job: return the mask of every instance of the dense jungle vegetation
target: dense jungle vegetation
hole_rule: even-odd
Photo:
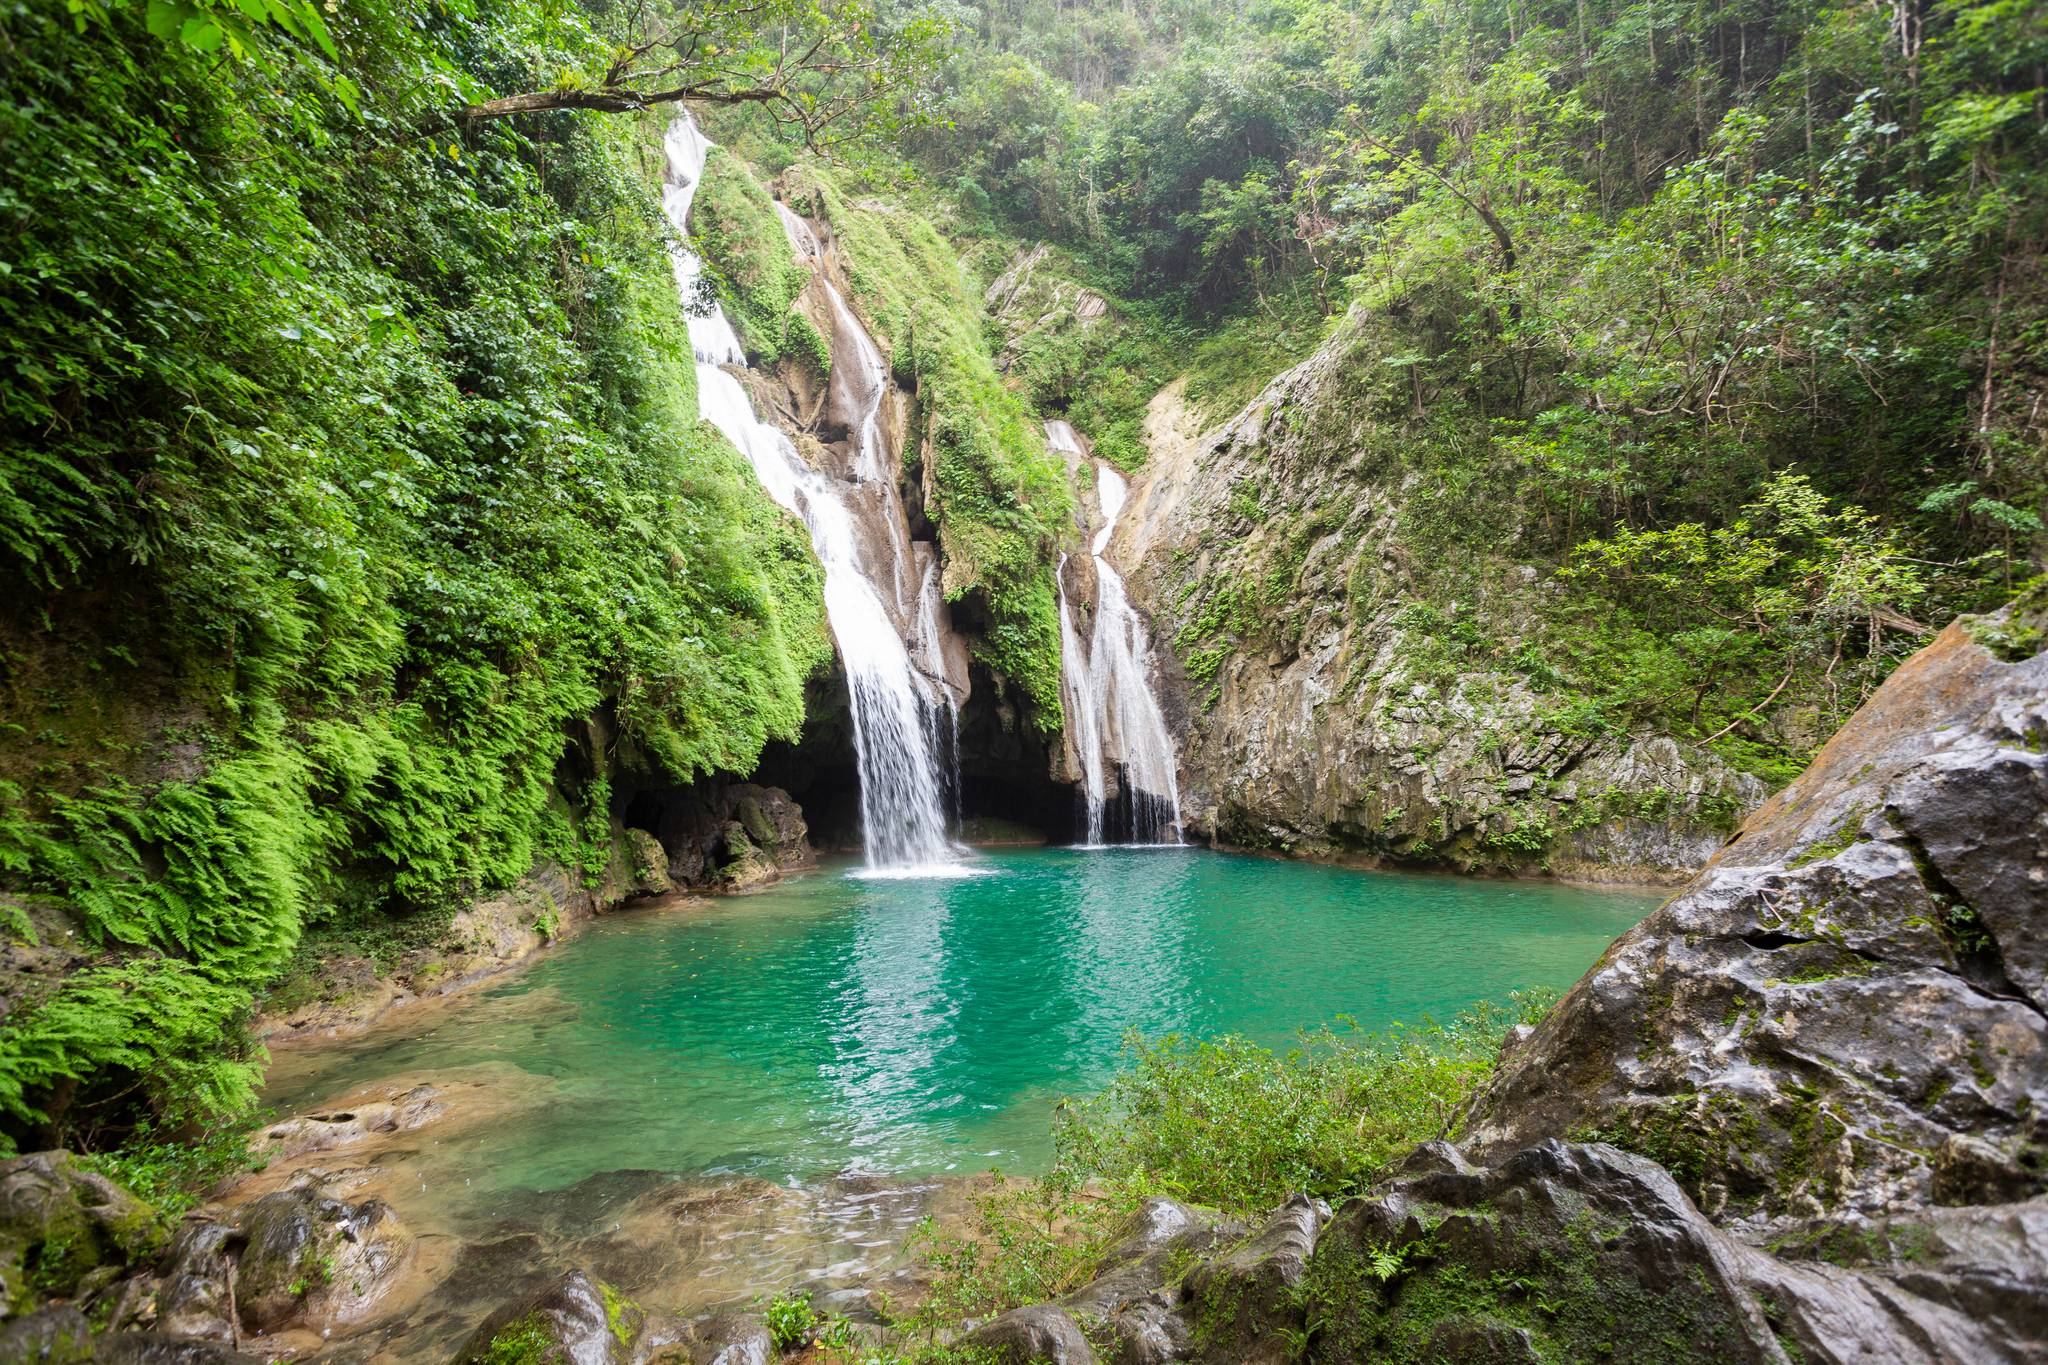
[[[856,300],[920,398],[917,451],[935,464],[949,585],[988,658],[1056,718],[1058,646],[1050,577],[1070,502],[1029,418],[1064,413],[1130,467],[1146,402],[1173,378],[1213,422],[1336,333],[1378,434],[1368,449],[1330,451],[1398,491],[1411,626],[1454,655],[1507,663],[1559,698],[1572,726],[1688,736],[1781,779],[1925,631],[2030,577],[2041,542],[2048,384],[2048,12],[2026,0],[1451,3],[1447,0],[631,6],[539,0],[16,1],[0,18],[0,572],[8,586],[0,661],[0,916],[42,970],[15,977],[0,1034],[0,1140],[117,1141],[140,1106],[177,1114],[234,1110],[250,1096],[242,1021],[307,933],[405,932],[548,858],[589,871],[606,857],[606,762],[642,762],[676,781],[750,770],[764,742],[799,730],[804,680],[828,657],[815,566],[733,451],[701,424],[654,191],[662,98],[690,93],[760,178],[785,172],[853,248]],[[787,320],[793,277],[720,228],[766,208],[737,158],[727,194],[707,194],[706,250],[757,360],[818,348]],[[1046,273],[1102,294],[1104,318],[1058,312],[1018,332],[974,315],[980,286],[1040,242]],[[1540,564],[1548,591],[1491,617],[1454,613],[1520,564]],[[784,28],[816,35],[831,70],[783,72]]]
[[[1069,414],[1109,457],[1135,465],[1143,405],[1177,374],[1206,418],[1218,420],[1344,321],[1364,447],[1329,450],[1396,491],[1408,577],[1393,603],[1355,592],[1364,615],[1395,606],[1448,667],[1508,666],[1557,699],[1561,722],[1588,731],[1659,731],[1708,741],[1739,764],[1781,782],[1913,644],[1959,611],[1997,601],[2030,572],[2042,533],[2048,297],[2040,263],[2048,212],[2048,14],[2028,3],[1522,4],[1282,0],[1248,5],[991,3],[966,18],[977,38],[948,68],[947,120],[905,137],[936,193],[957,199],[961,236],[1054,242],[1058,268],[1116,301],[1106,326],[1061,313],[1019,344],[1021,377],[1041,406]],[[1196,586],[1216,633],[1179,642],[1192,669],[1234,643],[1263,648],[1274,612],[1239,582]],[[1306,541],[1281,529],[1266,575],[1284,586]],[[1512,590],[1515,564],[1547,565],[1540,594]],[[1259,488],[1245,487],[1244,524],[1260,524]]]
[[[517,89],[570,44],[540,9],[370,3],[331,16],[333,56],[280,30],[231,57],[219,31],[165,41],[153,5],[75,24],[61,4],[14,5],[0,21],[0,138],[10,162],[0,189],[0,451],[6,611],[0,870],[22,895],[0,902],[10,934],[81,944],[70,972],[18,979],[0,1040],[0,1110],[7,1133],[76,1134],[126,1112],[135,1086],[168,1109],[235,1110],[249,1101],[248,1052],[233,1045],[256,989],[280,972],[305,932],[434,922],[459,902],[524,875],[539,855],[592,872],[611,841],[602,746],[623,744],[675,780],[750,769],[767,737],[797,734],[806,676],[829,656],[817,570],[802,531],[760,493],[745,462],[697,420],[694,376],[655,196],[659,144],[627,117],[559,114],[496,122],[452,118],[465,84]],[[596,775],[579,786],[554,785],[566,751]]]

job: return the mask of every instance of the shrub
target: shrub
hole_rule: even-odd
[[[1300,1192],[1338,1200],[1364,1189],[1421,1141],[1453,1135],[1456,1108],[1492,1071],[1501,1039],[1510,1026],[1538,1018],[1551,999],[1549,993],[1517,993],[1506,1007],[1483,1004],[1445,1025],[1395,1026],[1383,1035],[1358,1033],[1347,1020],[1304,1035],[1296,1046],[1280,1053],[1240,1036],[1198,1042],[1174,1035],[1150,1044],[1130,1041],[1131,1066],[1100,1097],[1063,1106],[1056,1135],[1057,1163],[1068,1180],[1090,1175],[1155,1187],[1192,1201],[1235,1212],[1261,1212]]]

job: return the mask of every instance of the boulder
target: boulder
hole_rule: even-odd
[[[624,836],[631,889],[638,894],[659,894],[673,890],[666,851],[652,833],[638,829],[626,829]]]
[[[67,1304],[43,1308],[0,1325],[0,1361],[12,1365],[82,1365],[95,1359],[88,1321],[77,1309]]]
[[[962,1339],[961,1345],[973,1352],[983,1352],[1012,1365],[1028,1365],[1032,1362],[1049,1362],[1053,1365],[1093,1365],[1096,1355],[1075,1319],[1063,1309],[1047,1303],[1011,1309],[977,1328]]]
[[[102,1268],[119,1268],[153,1253],[162,1242],[162,1226],[153,1209],[108,1178],[79,1164],[67,1151],[47,1151],[20,1156],[0,1164],[0,1307],[21,1303],[32,1295],[69,1296],[89,1274]]]
[[[2048,655],[2004,662],[1958,624],[1901,666],[1793,784],[1765,805],[1686,891],[1621,939],[1527,1040],[1514,1049],[1470,1110],[1467,1152],[1491,1160],[1555,1134],[1597,1136],[1661,1161],[1716,1221],[1763,1237],[1808,1218],[1874,1218],[1937,1205],[1981,1205],[2028,1199],[2048,1189],[2048,760]]]
[[[1322,1222],[1330,1215],[1327,1204],[1299,1195],[1274,1213],[1254,1234],[1194,1266],[1183,1279],[1181,1312],[1191,1322],[1202,1360],[1287,1359],[1287,1351],[1273,1352],[1289,1331],[1298,1330],[1303,1319],[1298,1294]]]
[[[164,1335],[184,1339],[206,1340],[232,1345],[236,1337],[233,1308],[234,1267],[229,1255],[229,1244],[237,1230],[224,1223],[204,1218],[189,1221],[181,1228],[165,1258],[165,1267],[156,1295],[156,1330]]]
[[[645,1313],[614,1290],[579,1270],[567,1273],[531,1297],[496,1311],[478,1327],[456,1357],[457,1365],[507,1360],[549,1360],[564,1365],[623,1365],[634,1360],[646,1323]]]
[[[311,1185],[266,1194],[242,1212],[238,1235],[244,1243],[234,1273],[235,1300],[242,1325],[253,1332],[270,1332],[288,1324],[301,1324],[318,1331],[367,1318],[391,1287],[412,1254],[413,1239],[387,1205],[375,1199],[353,1204],[330,1197]]]

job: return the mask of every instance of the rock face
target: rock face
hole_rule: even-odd
[[[1763,784],[1710,755],[1662,738],[1631,742],[1574,722],[1567,697],[1544,690],[1545,660],[1504,662],[1498,648],[1546,591],[1548,570],[1531,565],[1484,566],[1454,601],[1400,537],[1405,477],[1385,456],[1408,402],[1400,376],[1351,326],[1273,384],[1238,416],[1204,435],[1176,384],[1155,399],[1146,435],[1149,455],[1110,549],[1160,645],[1169,719],[1178,727],[1187,823],[1225,844],[1480,867],[1535,866],[1586,878],[1678,880],[1698,867],[1764,794]]]
[[[2003,663],[1957,624],[1901,667],[1798,779],[1759,811],[1689,889],[1618,942],[1506,1064],[1474,1108],[1473,1150],[1500,1154],[1552,1134],[1597,1133],[1664,1161],[1715,1219],[1768,1232],[1811,1217],[1870,1217],[1939,1205],[1983,1205],[2027,1198],[2048,1189],[2048,739],[2048,656]]]
[[[636,822],[635,833],[644,828],[666,855],[665,875],[674,884],[738,890],[770,882],[785,873],[816,866],[804,813],[786,791],[776,787],[743,783],[689,788],[683,792],[636,795],[627,805],[628,820]]]

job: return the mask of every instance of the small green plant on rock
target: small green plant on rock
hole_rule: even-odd
[[[780,1351],[792,1351],[808,1345],[817,1334],[818,1316],[807,1291],[793,1290],[776,1296],[767,1305],[764,1314],[772,1341]]]

